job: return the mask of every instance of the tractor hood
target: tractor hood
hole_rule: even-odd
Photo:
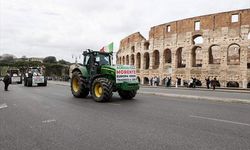
[[[103,65],[101,68],[102,71],[100,72],[107,74],[112,74],[110,75],[115,76],[116,82],[117,83],[121,83],[125,82],[132,83],[138,83],[136,72],[136,70],[135,66],[129,65],[113,65],[111,66],[107,65]]]

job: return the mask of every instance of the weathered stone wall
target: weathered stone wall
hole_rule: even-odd
[[[220,13],[190,18],[167,23],[152,27],[149,32],[149,39],[147,40],[138,32],[130,35],[127,37],[121,40],[119,49],[117,53],[117,64],[128,64],[137,66],[137,73],[140,80],[141,84],[148,84],[151,77],[155,76],[159,76],[161,80],[161,84],[165,84],[163,79],[167,76],[172,78],[173,84],[178,76],[181,80],[180,85],[194,77],[201,81],[203,86],[205,86],[205,78],[209,76],[211,80],[214,76],[218,79],[222,87],[226,87],[229,82],[237,82],[240,87],[246,88],[248,83],[250,82],[250,28],[250,9],[245,9],[241,10]],[[196,24],[201,26],[195,27]]]

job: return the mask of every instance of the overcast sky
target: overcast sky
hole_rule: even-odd
[[[7,53],[11,53],[18,57],[24,56],[31,57],[38,57],[55,56],[59,59],[64,59],[73,63],[72,55],[79,57],[83,50],[88,48],[97,50],[113,41],[115,50],[119,49],[119,43],[121,39],[135,32],[141,32],[144,37],[148,40],[148,34],[150,27],[164,23],[186,18],[214,13],[233,10],[250,8],[250,0],[0,0],[0,55]]]

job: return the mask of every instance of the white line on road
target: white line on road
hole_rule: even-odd
[[[2,103],[4,104],[0,104],[0,109],[7,108],[8,107],[6,103]]]
[[[107,103],[110,105],[120,106],[122,104],[114,103]]]
[[[222,122],[227,123],[235,124],[239,125],[250,126],[250,124],[245,123],[237,122],[226,120],[224,120],[213,118],[204,117],[200,116],[195,116],[191,115],[188,117],[203,119],[209,120]]]
[[[46,123],[55,122],[57,120],[53,119],[49,119],[51,120],[46,120],[42,121],[42,123]]]

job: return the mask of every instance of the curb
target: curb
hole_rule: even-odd
[[[185,98],[199,100],[204,100],[215,101],[226,102],[239,103],[243,103],[250,104],[250,100],[244,99],[227,98],[213,97],[201,96],[185,95],[174,94],[162,93],[145,92],[138,92],[138,94],[145,94],[152,95],[163,96],[170,97],[181,98]],[[69,84],[65,84],[65,81],[64,84],[59,82],[53,82],[51,83],[50,81],[50,84],[53,84],[63,86],[69,86]]]

